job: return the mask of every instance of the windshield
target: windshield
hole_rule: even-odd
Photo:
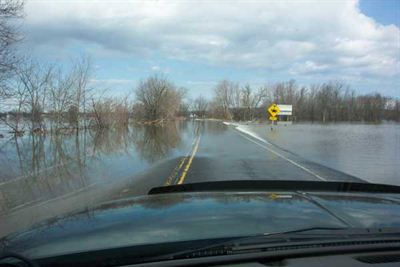
[[[400,1],[300,1],[68,1],[0,0],[0,240],[14,250],[45,255],[52,248],[54,253],[130,245],[254,235],[310,228],[371,228],[400,227],[399,195],[392,192],[368,192],[311,192],[299,190],[301,182],[373,183],[400,186]],[[286,190],[255,189],[246,191],[180,194],[147,195],[152,188],[206,182],[261,181],[291,181]]]

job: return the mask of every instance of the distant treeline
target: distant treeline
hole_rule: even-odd
[[[17,135],[22,135],[27,124],[30,132],[43,133],[49,130],[56,133],[71,129],[125,127],[132,121],[147,124],[155,124],[179,118],[214,118],[243,121],[265,120],[269,117],[266,110],[272,103],[293,105],[293,121],[330,122],[379,122],[383,120],[400,121],[400,100],[376,94],[359,95],[342,83],[332,82],[300,88],[294,81],[283,82],[268,86],[262,86],[254,89],[249,85],[243,85],[225,80],[216,85],[211,100],[200,96],[193,100],[186,99],[186,89],[176,86],[164,76],[153,75],[142,81],[133,89],[134,99],[100,97],[87,85],[92,72],[90,61],[83,59],[76,62],[69,71],[64,68],[46,67],[31,63],[21,68],[16,76],[16,86],[9,89],[8,94],[15,104],[15,108],[6,114],[0,114],[0,119]]]
[[[277,83],[270,86],[262,86],[254,90],[250,85],[242,85],[225,80],[218,83],[214,90],[214,95],[210,102],[201,97],[194,100],[194,111],[197,116],[204,117],[211,117],[238,120],[258,120],[267,118],[266,109],[272,103],[293,105],[293,120],[299,121],[337,122],[344,121],[379,122],[383,120],[400,121],[400,100],[384,96],[379,93],[362,95],[357,93],[344,84],[339,82],[331,82],[313,85],[308,87],[299,87],[293,80],[286,82]]]

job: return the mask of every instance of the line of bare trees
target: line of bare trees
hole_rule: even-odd
[[[214,95],[210,101],[205,101],[202,96],[194,100],[194,114],[200,117],[204,116],[231,120],[262,120],[267,118],[266,110],[269,105],[273,103],[293,105],[294,120],[299,121],[311,121],[328,122],[351,121],[378,122],[384,120],[400,121],[400,100],[384,96],[378,93],[373,94],[359,95],[344,84],[339,82],[331,82],[313,85],[309,87],[299,87],[294,80],[286,82],[277,83],[271,86],[261,86],[256,89],[247,84],[243,86],[234,82],[223,80],[217,84],[214,90]]]
[[[9,80],[15,73],[14,71],[19,64],[20,60],[16,53],[15,45],[21,38],[19,35],[17,24],[17,21],[23,17],[23,13],[24,3],[22,0],[1,0],[0,3],[0,100],[5,97],[9,96]]]
[[[133,102],[127,97],[119,98],[109,98],[97,96],[88,85],[91,73],[90,60],[86,58],[75,61],[71,68],[67,69],[59,66],[45,66],[31,61],[22,65],[18,70],[15,80],[15,85],[8,91],[14,102],[14,111],[9,113],[9,118],[0,117],[17,135],[22,134],[21,121],[30,121],[29,130],[42,132],[49,126],[51,131],[74,130],[91,127],[103,129],[114,127],[128,126],[131,119],[147,124],[160,123],[180,117],[194,116],[200,118],[211,117],[232,120],[262,120],[267,118],[266,109],[271,103],[292,104],[294,109],[294,121],[317,121],[326,122],[355,121],[378,122],[384,120],[400,121],[400,101],[379,94],[359,95],[340,82],[332,82],[306,87],[300,87],[293,81],[278,83],[271,86],[262,86],[255,89],[248,84],[243,85],[225,80],[218,83],[214,90],[214,97],[210,100],[200,96],[189,103],[185,100],[185,90],[176,86],[165,77],[157,75],[152,76],[140,82],[134,90],[135,98]]]
[[[18,136],[24,132],[24,127],[28,127],[31,131],[37,131],[42,132],[47,128],[57,131],[65,127],[65,123],[68,122],[68,127],[79,128],[81,122],[85,123],[85,119],[87,107],[87,100],[91,93],[88,87],[88,83],[90,76],[90,61],[87,57],[79,60],[74,61],[71,68],[67,69],[62,66],[48,65],[44,65],[32,60],[25,60],[19,65],[15,71],[15,75],[8,90],[8,96],[7,100],[14,108],[7,118],[3,116],[1,120],[13,130]],[[45,117],[51,120],[45,121]],[[25,124],[28,121],[30,125]]]
[[[129,100],[128,96],[118,98],[104,97],[90,87],[89,83],[92,73],[90,59],[84,58],[79,60],[75,60],[70,68],[52,65],[42,65],[33,61],[27,61],[18,68],[17,74],[14,78],[14,86],[10,87],[8,100],[12,102],[13,110],[0,116],[0,120],[10,128],[17,135],[22,135],[27,127],[30,132],[42,134],[49,131],[57,133],[69,133],[76,130],[89,128],[106,129],[114,127],[127,127],[132,117],[136,121],[148,124],[155,124],[174,119],[179,116],[189,116],[189,106],[183,101],[185,94],[185,89],[177,87],[165,77],[158,75],[154,75],[140,82],[133,92],[136,97],[134,101]]]

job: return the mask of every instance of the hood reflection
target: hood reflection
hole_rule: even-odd
[[[342,223],[301,196],[294,194],[284,194],[291,198],[271,198],[268,194],[262,193],[231,194],[221,193],[204,193],[202,194],[174,194],[150,196],[116,201],[104,204],[95,209],[45,222],[31,231],[18,235],[10,236],[4,243],[10,249],[23,251],[29,254],[42,254],[68,252],[81,249],[97,249],[112,246],[119,246],[211,238],[249,235],[283,231],[314,226],[343,227]]]

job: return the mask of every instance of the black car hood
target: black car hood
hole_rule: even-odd
[[[49,220],[25,232],[8,236],[2,240],[3,249],[19,252],[32,257],[37,257],[100,249],[133,245],[227,237],[243,236],[266,233],[273,233],[311,227],[400,227],[400,202],[394,195],[351,193],[353,194],[335,193],[257,192],[203,192],[201,193],[176,193],[152,195],[109,202],[91,210]]]

